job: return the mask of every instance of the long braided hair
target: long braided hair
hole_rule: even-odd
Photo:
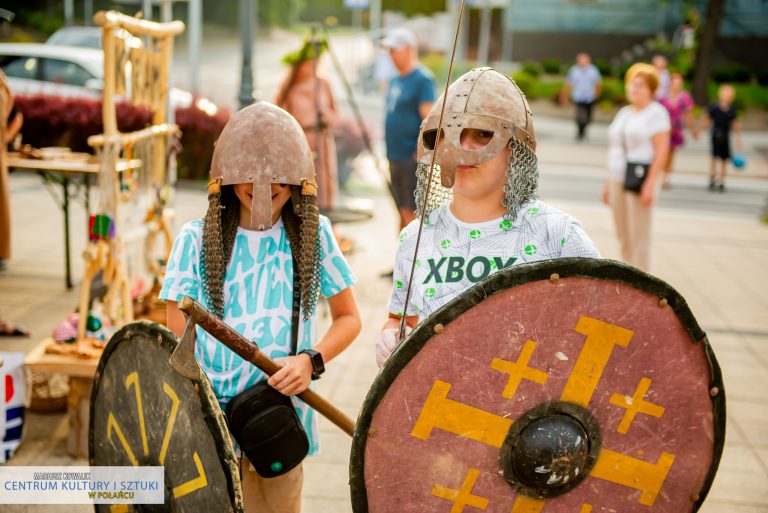
[[[216,182],[210,182],[208,195],[209,203],[203,226],[203,240],[201,258],[201,270],[204,291],[211,311],[219,318],[224,319],[224,279],[233,250],[240,216],[240,203],[232,185],[221,186]],[[302,295],[302,305],[305,319],[310,317],[315,311],[320,288],[320,278],[321,246],[317,237],[319,224],[316,196],[301,194],[301,186],[290,185],[291,197],[282,210],[282,218],[297,267],[293,272],[299,272]]]

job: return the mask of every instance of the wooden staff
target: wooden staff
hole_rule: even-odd
[[[199,303],[188,296],[184,296],[178,304],[179,309],[211,335],[245,360],[251,363],[270,376],[277,372],[282,367],[259,351],[258,346],[245,338],[212,314]],[[297,396],[328,419],[350,436],[354,434],[354,421],[315,392],[308,388]]]

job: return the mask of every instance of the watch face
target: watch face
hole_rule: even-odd
[[[315,379],[319,378],[324,371],[325,370],[322,355],[321,353],[315,350],[310,349],[301,352],[307,353],[310,357],[312,366],[312,378]]]
[[[325,370],[323,361],[322,354],[316,351],[313,351],[312,359],[313,369],[314,373],[318,375],[318,376],[322,374]]]

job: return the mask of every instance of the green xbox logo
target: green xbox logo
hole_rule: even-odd
[[[539,208],[535,207],[529,207],[527,211],[529,215],[535,215],[539,213]]]
[[[471,239],[479,239],[482,235],[481,230],[475,229],[470,231],[469,235]]]
[[[503,231],[507,231],[511,230],[513,226],[511,221],[507,219],[506,219],[501,222],[499,226]]]
[[[535,255],[537,252],[537,246],[531,244],[526,246],[525,245],[524,252],[528,255]]]
[[[425,290],[425,295],[424,293],[425,298],[429,299],[433,299],[434,298],[436,293],[435,288],[430,287]]]
[[[442,249],[446,249],[450,248],[451,244],[451,241],[447,239],[443,239],[440,244]]]

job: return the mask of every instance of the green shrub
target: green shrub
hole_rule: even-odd
[[[611,64],[608,60],[604,59],[596,59],[593,63],[601,74],[601,76],[606,77],[611,76],[612,70]]]
[[[598,103],[598,108],[600,111],[608,113],[612,111],[614,107],[615,106],[613,102],[609,100],[600,100]]]
[[[734,64],[732,65],[715,68],[712,74],[712,78],[715,82],[720,83],[728,82],[733,83],[748,83],[751,79],[751,71],[745,66],[738,64]]]
[[[64,21],[62,15],[50,16],[44,11],[34,10],[32,11],[20,12],[17,22],[29,29],[39,32],[47,37],[57,30],[64,26]]]
[[[756,72],[756,79],[758,84],[762,86],[768,86],[768,69],[764,69]]]
[[[735,95],[734,106],[738,112],[742,112],[746,109],[755,108],[763,110],[768,110],[768,87],[757,84],[733,84]],[[708,84],[708,96],[711,103],[717,102],[717,93],[720,85],[713,81]]]
[[[556,58],[547,58],[542,61],[542,67],[545,73],[550,74],[560,74],[562,69],[562,64],[560,60]]]
[[[619,67],[617,71],[618,71],[618,78],[622,80],[623,80],[626,75],[626,74],[629,69],[634,63],[629,62],[631,63],[622,63]]]
[[[511,77],[526,96],[527,98],[532,99],[536,98],[537,91],[539,82],[537,78],[523,71],[519,71],[512,74]]]
[[[541,75],[542,70],[540,65],[535,62],[529,61],[522,64],[522,71],[533,77],[537,77]]]
[[[758,108],[764,110],[768,110],[768,89],[765,85],[753,84],[748,84],[744,85],[740,84],[735,84],[736,98],[743,100],[745,108]]]
[[[563,80],[558,80],[554,81],[546,81],[548,82],[541,81],[536,85],[535,96],[539,98],[549,99],[559,103],[559,96],[564,84]]]
[[[607,77],[603,79],[602,88],[602,92],[600,97],[602,101],[607,101],[613,104],[621,104],[626,102],[624,83],[622,80]]]
[[[448,62],[444,54],[433,52],[420,57],[421,63],[431,71],[437,84],[444,84],[447,78],[448,66]],[[452,72],[452,81],[475,67],[474,62],[462,61],[463,62],[455,61]]]

